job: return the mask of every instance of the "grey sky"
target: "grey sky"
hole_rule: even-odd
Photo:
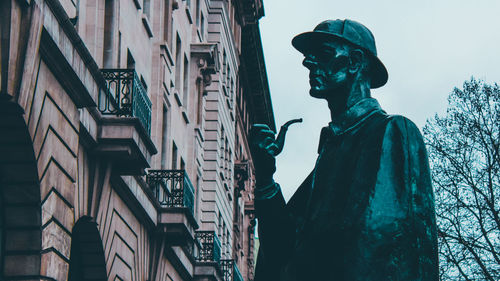
[[[296,34],[312,30],[316,24],[326,19],[349,18],[363,23],[374,33],[379,56],[389,71],[389,81],[385,86],[371,92],[388,113],[405,115],[422,128],[428,118],[445,111],[448,95],[454,87],[461,87],[463,81],[473,76],[489,83],[500,82],[500,0],[433,0],[406,1],[396,0],[346,0],[342,1],[322,0],[264,0],[266,17],[260,20],[260,25],[275,117],[278,128],[289,119],[303,117],[305,123],[293,125],[288,133],[284,150],[277,160],[278,169],[274,179],[281,184],[286,200],[290,197],[314,166],[320,129],[329,122],[329,113],[326,102],[309,97],[308,73],[301,63],[303,56],[291,46],[290,41]]]

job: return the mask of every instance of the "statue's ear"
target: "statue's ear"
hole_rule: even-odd
[[[358,49],[353,49],[355,50],[351,50],[349,54],[349,71],[352,75],[353,74],[359,71],[362,67],[363,62],[364,58],[364,53],[362,50]]]

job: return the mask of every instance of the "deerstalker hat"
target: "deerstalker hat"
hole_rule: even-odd
[[[317,47],[317,44],[327,41],[333,41],[338,40],[352,44],[364,50],[368,53],[371,63],[370,68],[371,88],[377,88],[382,86],[388,81],[388,72],[383,64],[377,56],[374,36],[367,27],[355,21],[349,20],[327,20],[322,22],[315,27],[313,31],[302,33],[294,37],[291,44],[299,51],[304,54],[307,54],[312,47]]]

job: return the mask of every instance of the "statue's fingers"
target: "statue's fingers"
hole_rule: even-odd
[[[267,150],[267,147],[273,144],[274,142],[274,137],[267,137],[260,142],[259,143],[259,147]]]
[[[261,129],[270,130],[269,126],[265,124],[254,124],[251,126],[251,130],[259,130]]]
[[[251,127],[250,131],[249,133],[250,137],[260,135],[260,132],[264,130],[270,130],[270,129],[267,125],[263,124],[253,124]]]
[[[272,142],[272,143],[266,146],[265,148],[267,152],[273,155],[277,154],[276,153],[279,149],[278,145],[276,143]]]
[[[273,141],[275,137],[275,133],[273,131],[269,130],[263,130],[259,131],[259,136],[263,138],[265,138],[269,137],[273,139]]]
[[[253,124],[251,128],[249,133],[249,137],[252,143],[253,142],[259,142],[262,137],[261,131],[265,131],[269,130],[268,126],[263,124]]]
[[[273,139],[274,141],[275,134],[273,131],[268,128],[266,128],[262,126],[258,127],[253,127],[251,132],[250,133],[250,141],[255,143],[259,143],[263,141],[262,140],[269,137]],[[266,125],[265,125],[266,127],[268,126]]]

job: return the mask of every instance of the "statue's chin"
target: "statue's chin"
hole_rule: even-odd
[[[326,99],[326,95],[325,91],[318,90],[313,88],[311,88],[309,92],[310,96],[311,96],[315,98],[322,99]]]

